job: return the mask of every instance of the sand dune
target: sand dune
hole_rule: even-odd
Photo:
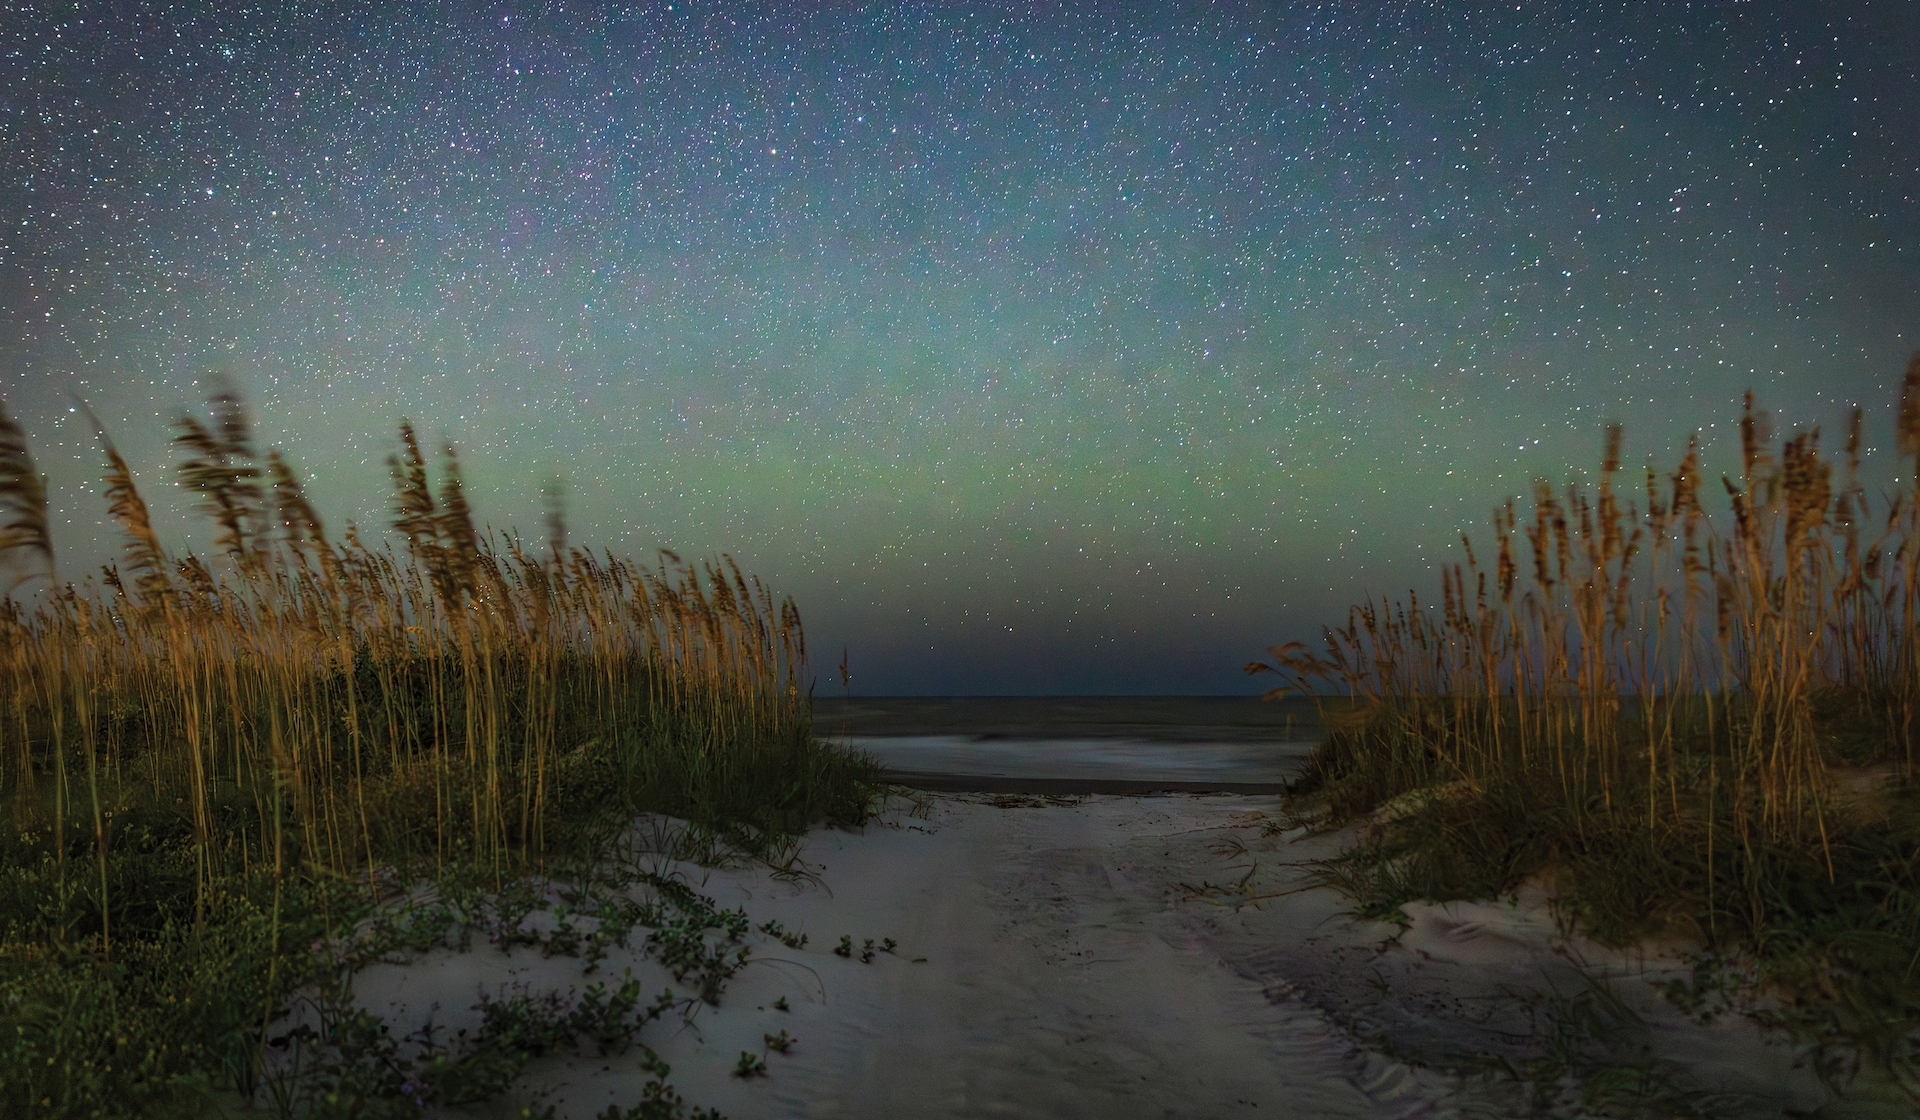
[[[1542,1029],[1597,979],[1628,1010],[1609,1054],[1652,1074],[1670,1097],[1738,1115],[1776,1116],[1823,1107],[1827,1096],[1790,1053],[1736,1017],[1702,1028],[1655,997],[1650,984],[1673,969],[1560,941],[1542,903],[1416,908],[1410,929],[1348,919],[1337,894],[1304,886],[1298,859],[1335,850],[1340,838],[1279,833],[1271,797],[1185,795],[1077,798],[923,794],[899,798],[866,830],[816,832],[802,850],[816,882],[660,862],[721,902],[810,935],[800,951],[755,932],[753,958],[715,1007],[652,1026],[644,1039],[674,1068],[670,1081],[689,1101],[735,1117],[1352,1117],[1514,1115],[1534,1098],[1523,1075],[1551,1032]],[[432,1014],[454,1029],[481,989],[579,987],[580,962],[484,948],[371,969],[358,980],[361,1001],[408,1029]],[[578,1118],[635,1102],[648,1075],[632,1055],[544,1062],[490,1115],[512,1115],[529,1100]],[[768,1053],[769,1077],[732,1077],[740,1052],[764,1053],[763,1037],[784,1030],[798,1041],[789,1054]],[[602,976],[632,969],[652,990],[668,983],[659,967],[628,952],[603,963]],[[832,953],[841,936],[898,943],[866,963]]]

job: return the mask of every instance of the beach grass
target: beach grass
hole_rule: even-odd
[[[1503,897],[1530,880],[1550,887],[1566,920],[1613,945],[1657,939],[1698,948],[1694,981],[1672,993],[1691,1010],[1741,1004],[1818,1045],[1824,1072],[1840,1083],[1867,1069],[1920,1096],[1920,792],[1915,777],[1920,705],[1920,354],[1907,369],[1897,411],[1899,450],[1914,469],[1911,481],[1877,496],[1860,484],[1863,416],[1856,411],[1837,456],[1813,429],[1774,442],[1750,395],[1741,422],[1740,472],[1708,485],[1694,443],[1671,469],[1622,485],[1622,432],[1612,427],[1596,483],[1559,490],[1537,483],[1529,509],[1509,500],[1494,511],[1489,550],[1463,536],[1461,559],[1442,568],[1438,602],[1413,595],[1361,604],[1315,648],[1289,643],[1246,668],[1283,678],[1274,694],[1316,697],[1325,736],[1293,792],[1296,808],[1328,824],[1364,822],[1356,848],[1323,872],[1374,916],[1394,917],[1404,901]]]
[[[123,558],[80,586],[62,580],[49,532],[50,504],[21,428],[0,406],[0,572],[12,577],[0,606],[0,1116],[98,1116],[194,1113],[219,1093],[257,1104],[266,1041],[293,993],[338,973],[337,943],[384,900],[436,877],[501,889],[530,874],[586,865],[640,813],[666,814],[733,851],[768,855],[820,820],[863,820],[881,788],[871,761],[825,743],[812,732],[805,640],[798,611],[726,559],[693,565],[666,552],[650,567],[568,546],[558,504],[538,547],[477,529],[451,446],[434,465],[406,424],[392,465],[396,546],[328,536],[294,469],[278,451],[258,453],[238,394],[219,389],[205,418],[184,415],[175,426],[179,476],[215,529],[212,557],[167,551],[124,459],[99,425],[108,511],[125,543]]]

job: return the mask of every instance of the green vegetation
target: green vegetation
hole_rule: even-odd
[[[1862,420],[1856,411],[1837,473],[1811,430],[1771,447],[1765,418],[1747,401],[1741,475],[1723,480],[1727,514],[1709,518],[1695,446],[1665,478],[1648,469],[1642,509],[1616,491],[1621,432],[1612,429],[1596,489],[1537,487],[1525,522],[1511,501],[1495,511],[1491,565],[1463,538],[1464,561],[1444,568],[1439,610],[1412,598],[1361,605],[1325,636],[1324,654],[1290,643],[1247,669],[1282,676],[1277,694],[1319,695],[1326,735],[1295,791],[1296,806],[1330,824],[1365,820],[1358,846],[1323,872],[1373,916],[1394,917],[1402,901],[1502,896],[1530,877],[1551,883],[1568,920],[1610,944],[1664,936],[1703,946],[1693,984],[1675,992],[1683,1006],[1706,1011],[1765,992],[1773,1023],[1820,1043],[1825,1074],[1841,1082],[1868,1068],[1920,1098],[1920,794],[1915,771],[1920,699],[1920,354],[1908,368],[1898,414],[1899,450],[1916,466],[1911,487],[1876,499],[1857,482]]]
[[[418,1076],[402,1077],[382,1030],[336,1006],[309,1064],[323,1081],[269,1091],[267,1049],[296,994],[335,991],[355,960],[439,937],[376,919],[423,880],[507,898],[532,874],[590,876],[639,812],[679,817],[709,843],[770,856],[816,821],[864,819],[879,788],[873,764],[813,736],[799,614],[728,561],[696,567],[668,554],[652,570],[567,547],[557,509],[540,555],[475,529],[450,447],[437,486],[410,426],[392,463],[401,551],[327,537],[293,470],[277,452],[256,455],[240,400],[221,391],[208,418],[178,421],[179,477],[214,524],[216,560],[165,552],[127,465],[101,429],[108,510],[125,537],[125,560],[80,589],[56,580],[46,492],[20,429],[0,407],[0,567],[34,594],[0,601],[0,1115],[96,1116],[192,1113],[217,1093],[290,1112],[367,1116],[432,1095],[431,1067],[498,1091],[528,1058],[588,1036],[614,1046],[657,1013],[624,986],[562,1001],[489,1004],[486,1030],[457,1050],[413,1047]],[[652,927],[646,949],[713,996],[730,972],[710,967],[707,930],[738,940],[748,927],[659,882],[636,884],[656,901],[600,931]],[[685,1109],[660,1080],[632,1116],[678,1116]]]

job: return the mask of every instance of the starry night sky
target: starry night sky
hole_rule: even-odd
[[[1312,634],[1360,595],[1432,586],[1426,568],[1504,496],[1596,466],[1607,420],[1627,423],[1629,461],[1670,466],[1696,427],[1720,466],[1742,392],[1752,387],[1784,426],[1820,423],[1836,434],[1853,402],[1869,406],[1873,441],[1889,446],[1894,387],[1920,332],[1920,6],[1909,3],[745,4],[677,0],[637,5],[325,4],[241,6],[9,3],[0,14],[0,391],[51,478],[65,578],[78,579],[117,548],[101,522],[99,457],[67,394],[87,398],[128,455],[171,544],[206,546],[172,478],[166,426],[222,370],[251,397],[263,440],[288,452],[333,528],[383,525],[397,421],[460,446],[480,517],[539,535],[542,484],[565,478],[573,539],[631,555],[732,553],[801,604],[825,691],[845,645],[858,693],[1249,692],[1238,666],[1270,642]]]

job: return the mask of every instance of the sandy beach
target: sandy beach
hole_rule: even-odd
[[[1301,861],[1338,852],[1345,839],[1287,830],[1274,797],[1237,795],[1060,796],[900,792],[867,828],[815,832],[799,851],[805,876],[774,877],[766,867],[709,869],[655,855],[652,865],[750,917],[808,935],[798,950],[758,931],[747,936],[752,957],[718,1001],[650,1025],[641,1039],[672,1067],[670,1082],[689,1102],[735,1117],[1376,1117],[1520,1115],[1537,1107],[1564,1115],[1629,1097],[1655,1103],[1663,1115],[1894,1115],[1864,1104],[1835,1106],[1797,1052],[1733,1014],[1703,1026],[1678,1013],[1653,987],[1681,972],[1655,956],[1609,953],[1560,935],[1542,898],[1409,908],[1409,927],[1350,918],[1338,893],[1309,885]],[[629,971],[651,991],[672,986],[663,968],[633,951],[616,951],[589,977],[577,960],[483,946],[371,967],[356,980],[358,999],[403,1032],[432,1019],[448,1030],[473,1025],[478,992],[566,990]],[[529,1104],[576,1118],[635,1103],[648,1076],[637,1051],[538,1062],[512,1095],[474,1114],[507,1117]],[[764,1057],[766,1076],[734,1076],[742,1052]],[[1559,1084],[1555,1055],[1583,1063],[1586,1076]],[[783,1031],[795,1042],[786,1054],[769,1049],[765,1038]]]

